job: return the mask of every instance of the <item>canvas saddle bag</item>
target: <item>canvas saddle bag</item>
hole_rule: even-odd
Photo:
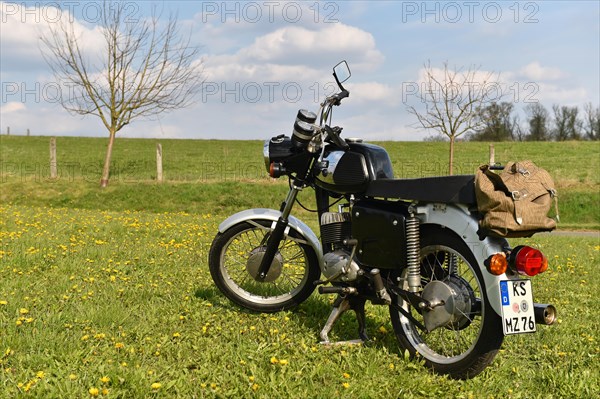
[[[499,174],[491,170],[488,165],[481,166],[475,175],[475,188],[478,210],[483,215],[480,226],[483,233],[504,237],[528,237],[538,232],[555,230],[558,219],[557,193],[552,179],[547,171],[538,167],[531,161],[524,161],[520,162],[509,162]],[[547,217],[553,202],[555,206],[556,220]]]

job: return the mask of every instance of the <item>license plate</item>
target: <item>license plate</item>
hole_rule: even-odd
[[[504,336],[505,335],[536,332],[536,329],[531,282],[530,280],[508,280],[500,282],[500,290],[502,306],[502,320]]]

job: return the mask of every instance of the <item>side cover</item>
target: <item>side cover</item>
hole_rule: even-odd
[[[399,269],[405,266],[403,262],[406,257],[406,246],[405,219],[408,214],[406,204],[401,202],[393,203],[374,200],[360,200],[352,207],[352,237],[358,240],[358,247],[357,256],[359,261],[369,266],[384,269]]]

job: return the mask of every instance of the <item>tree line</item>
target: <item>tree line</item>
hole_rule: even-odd
[[[590,103],[585,104],[582,110],[576,106],[553,105],[551,111],[547,110],[541,103],[530,103],[524,109],[526,118],[524,122],[520,121],[519,116],[515,114],[514,104],[509,102],[493,102],[476,110],[476,117],[480,122],[475,129],[465,135],[465,140],[476,141],[551,141],[584,140],[596,141],[600,139],[600,107],[595,107]]]

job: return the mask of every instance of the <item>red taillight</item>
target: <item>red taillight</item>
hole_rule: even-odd
[[[533,276],[546,271],[548,267],[548,261],[541,251],[528,246],[521,246],[514,248],[510,255],[511,265],[518,273]]]

